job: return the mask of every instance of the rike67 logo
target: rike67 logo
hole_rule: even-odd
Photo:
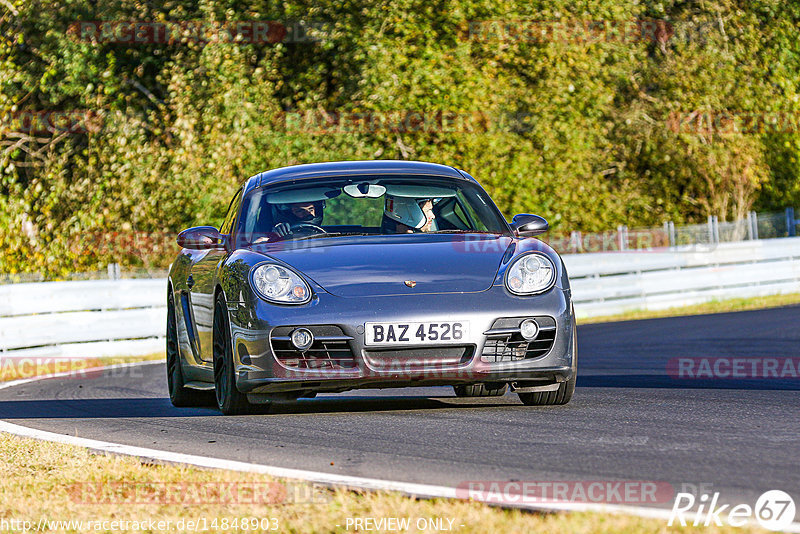
[[[697,499],[693,493],[677,493],[668,524],[671,527],[676,521],[681,526],[687,526],[687,523],[696,526],[722,526],[726,523],[731,526],[742,527],[755,520],[760,526],[766,529],[775,531],[787,529],[792,523],[795,517],[796,509],[794,501],[788,493],[780,490],[769,490],[760,496],[753,507],[748,504],[738,504],[734,506],[730,504],[719,504],[720,493],[716,492],[711,495],[704,493]]]

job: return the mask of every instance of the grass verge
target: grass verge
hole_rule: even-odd
[[[578,324],[587,324],[620,321],[696,315],[742,311],[759,309],[772,308],[800,304],[800,293],[791,294],[746,298],[719,300],[714,300],[706,303],[683,307],[677,307],[654,311],[642,310],[635,310],[619,314],[577,319]]]
[[[667,527],[666,521],[613,514],[588,513],[540,514],[491,507],[475,502],[442,499],[418,500],[394,493],[380,492],[360,492],[342,489],[331,490],[309,484],[278,481],[268,476],[218,470],[207,470],[189,466],[144,464],[137,458],[96,454],[82,448],[0,434],[0,519],[28,522],[42,531],[89,531],[105,520],[104,530],[135,532],[187,531],[252,532],[354,532],[354,518],[408,518],[412,526],[407,532],[437,532],[435,528],[416,529],[418,520],[438,519],[445,525],[452,523],[452,532],[547,532],[598,533],[721,532],[742,534],[753,530],[733,528],[679,529]],[[248,518],[248,528],[243,528],[242,518]],[[250,528],[251,520],[257,520],[256,528]],[[200,528],[190,529],[190,520]]]

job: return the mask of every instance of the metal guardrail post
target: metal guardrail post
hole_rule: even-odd
[[[108,265],[108,278],[111,280],[118,280],[121,278],[120,269],[120,265],[117,263],[112,263]]]
[[[579,253],[582,249],[582,237],[580,231],[572,231],[570,237],[571,248],[573,249],[574,253]]]
[[[672,244],[669,227],[669,221],[665,221],[663,224],[663,228],[665,236],[667,236],[667,237],[668,246],[672,246]]]
[[[758,220],[758,216],[757,212],[753,211],[752,212],[752,219],[753,237],[754,241],[759,239]]]
[[[747,231],[747,236],[748,240],[758,240],[757,219],[757,215],[755,211],[750,211],[747,215],[747,223],[746,227]]]
[[[669,239],[670,247],[675,247],[676,245],[676,234],[674,222],[670,221],[668,222],[669,226]]]
[[[713,217],[712,215],[708,215],[707,221],[708,231],[708,242],[711,244],[715,243],[714,242],[714,228]]]

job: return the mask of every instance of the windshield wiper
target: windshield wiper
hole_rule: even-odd
[[[366,233],[356,232],[329,232],[327,233],[322,233],[299,237],[287,240],[290,241],[297,241],[310,239],[317,238],[336,237],[345,236],[349,236],[370,235]]]
[[[262,244],[269,244],[281,242],[286,242],[299,241],[313,238],[324,237],[336,237],[344,235],[350,235],[352,234],[338,233],[333,232],[331,233],[323,233],[310,235],[306,236],[294,237],[291,234],[282,238],[272,240],[272,239],[259,238],[255,241],[251,243],[251,245]],[[264,239],[261,241],[258,239]]]
[[[434,234],[453,234],[457,233],[462,234],[468,233],[475,234],[490,234],[491,232],[482,231],[474,230],[459,230],[449,229],[447,230],[438,230],[434,232],[427,232]]]

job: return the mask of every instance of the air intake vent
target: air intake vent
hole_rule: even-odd
[[[519,326],[522,321],[531,317],[504,318],[496,320],[489,331],[485,333],[487,337],[481,355],[481,361],[491,363],[508,362],[539,358],[547,354],[552,348],[556,332],[556,323],[552,317],[544,316],[540,317],[532,317],[539,324],[539,335],[533,340],[529,341],[524,339],[519,331]]]
[[[301,326],[311,331],[314,337],[314,342],[307,350],[301,351],[294,347],[290,338],[292,332],[301,325],[276,327],[272,330],[271,339],[271,345],[274,356],[284,366],[292,369],[313,370],[348,370],[356,368],[357,364],[349,343],[353,339],[346,335],[339,327],[331,325],[313,326]]]
[[[379,370],[430,371],[466,364],[471,360],[475,352],[474,344],[469,346],[435,347],[400,349],[364,350],[365,359],[372,368]]]

